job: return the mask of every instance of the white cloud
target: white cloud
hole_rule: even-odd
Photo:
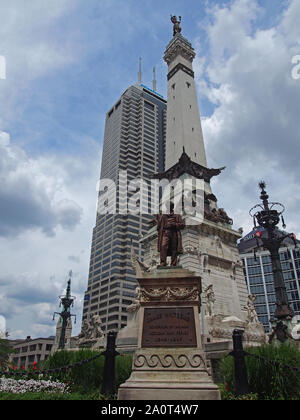
[[[197,81],[200,95],[205,95],[216,107],[212,115],[203,121],[203,128],[209,164],[218,167],[224,164],[227,168],[215,182],[215,190],[223,205],[234,218],[237,226],[243,225],[249,227],[248,209],[259,201],[258,182],[263,178],[267,183],[270,199],[283,202],[286,206],[288,216],[286,220],[288,227],[299,227],[297,207],[299,207],[298,162],[300,152],[298,118],[300,106],[299,83],[291,78],[291,60],[299,35],[300,4],[296,0],[291,2],[276,26],[266,29],[258,28],[255,24],[262,11],[257,1],[243,0],[236,0],[228,5],[214,7],[211,11],[211,22],[207,28],[207,33],[211,54],[204,64],[196,61],[196,72],[202,70],[202,78]]]
[[[54,162],[53,158],[41,158],[31,159],[21,148],[11,144],[8,133],[0,133],[0,202],[2,203],[0,209],[0,235],[5,236],[14,235],[18,234],[24,230],[29,230],[39,228],[49,235],[53,235],[56,227],[60,225],[65,229],[73,229],[80,221],[82,210],[78,204],[71,199],[70,195],[65,186],[65,180],[67,176],[64,170]]]
[[[1,260],[0,287],[0,300],[1,314],[7,318],[7,327],[12,338],[17,338],[18,331],[25,331],[25,335],[48,335],[53,334],[55,325],[52,321],[53,312],[59,310],[58,296],[65,292],[69,270],[73,268],[72,293],[77,297],[74,311],[80,320],[82,308],[82,296],[87,283],[92,229],[95,221],[97,193],[96,182],[99,172],[100,153],[98,144],[91,139],[85,139],[85,144],[89,147],[79,156],[59,156],[59,160],[55,155],[31,157],[21,148],[12,144],[8,133],[0,132],[0,248]],[[70,255],[80,258],[69,260]]]
[[[56,41],[54,37],[49,38],[49,32],[53,31],[53,26],[64,14],[72,9],[74,3],[70,0],[51,0],[51,6],[38,0],[32,0],[29,2],[18,0],[12,3],[6,2],[0,2],[0,9],[1,22],[0,29],[0,51],[5,51],[5,56],[7,57],[9,72],[14,72],[16,71],[26,77],[26,73],[31,78],[37,77],[50,70],[56,68],[60,68],[63,63],[67,63],[71,58],[68,39],[63,43]]]

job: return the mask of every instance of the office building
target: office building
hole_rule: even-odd
[[[10,361],[12,365],[18,368],[22,368],[27,369],[30,367],[32,367],[34,362],[38,363],[48,358],[52,350],[54,343],[54,337],[32,339],[29,335],[25,340],[14,340],[16,341],[9,340],[15,352],[10,355]]]
[[[166,118],[166,100],[153,90],[139,83],[128,88],[106,115],[101,172],[101,180],[108,179],[114,182],[116,186],[115,197],[115,213],[99,211],[100,206],[105,206],[111,197],[110,190],[106,198],[100,187],[98,211],[92,241],[88,284],[84,299],[83,320],[88,320],[91,314],[100,314],[103,325],[103,331],[117,330],[126,325],[127,319],[126,307],[132,303],[137,284],[131,262],[131,245],[139,257],[143,259],[143,251],[139,242],[141,236],[147,231],[149,220],[154,216],[150,216],[150,208],[141,207],[138,215],[128,211],[127,205],[134,192],[128,192],[128,201],[123,198],[124,191],[131,181],[141,178],[150,185],[150,175],[164,169]],[[145,204],[151,206],[151,199],[148,195]],[[120,171],[127,178],[119,180]]]

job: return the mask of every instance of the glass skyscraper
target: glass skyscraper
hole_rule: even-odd
[[[135,179],[141,178],[150,184],[150,175],[164,170],[166,118],[166,100],[159,94],[141,84],[137,84],[128,88],[106,115],[101,171],[101,179],[110,179],[116,183],[116,214],[97,214],[95,227],[93,233],[88,284],[84,299],[83,316],[82,321],[87,319],[94,314],[99,314],[103,324],[103,331],[117,330],[125,326],[127,319],[127,306],[131,304],[137,284],[131,263],[131,245],[139,257],[143,258],[143,251],[139,242],[140,237],[147,232],[149,221],[154,217],[146,212],[141,214],[120,214],[119,210],[123,210],[126,205],[122,200],[118,179],[120,171],[126,171],[126,184]],[[100,191],[98,200],[100,204],[103,197]],[[151,206],[151,198],[147,197],[146,202]]]

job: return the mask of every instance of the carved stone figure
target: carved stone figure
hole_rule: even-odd
[[[215,295],[213,289],[213,285],[209,285],[204,291],[204,297],[206,298],[206,302],[205,315],[210,316],[210,317],[214,316],[214,306],[215,300],[216,302]]]
[[[150,267],[138,259],[135,253],[132,242],[131,243],[131,263],[134,270],[138,278],[142,276],[144,272],[149,272],[151,268],[152,267]]]
[[[248,295],[248,299],[245,308],[247,311],[247,319],[249,323],[259,323],[259,321],[254,304],[255,299],[256,301],[256,296],[254,295]]]
[[[232,262],[232,277],[235,281],[236,277],[236,275],[237,275],[239,267],[241,269],[242,269],[242,265],[243,266],[241,261],[240,260],[236,260],[238,261]]]
[[[181,29],[180,25],[181,21],[181,16],[179,16],[179,20],[177,20],[177,17],[171,15],[171,21],[173,24],[173,36],[174,36],[178,33],[180,34],[181,33]]]
[[[91,331],[88,324],[87,320],[84,320],[82,324],[82,328],[80,333],[78,336],[78,345],[82,344],[82,343],[91,338]]]
[[[79,347],[82,346],[88,347],[95,346],[98,341],[103,338],[104,338],[104,334],[101,328],[102,324],[100,316],[95,314],[91,316],[89,321],[85,320],[83,321],[81,333],[78,336],[78,343]]]
[[[181,216],[174,213],[174,205],[171,204],[170,209],[170,214],[159,214],[157,217],[158,241],[158,251],[160,254],[160,267],[163,267],[167,265],[166,260],[167,256],[171,256],[171,266],[176,266],[178,261],[178,255],[183,253],[182,244],[182,239],[180,230],[184,228],[185,224]]]
[[[140,307],[140,303],[141,291],[140,287],[136,287],[135,292],[135,297],[132,303],[132,304],[127,307],[127,312],[132,313],[137,312],[137,311]]]
[[[91,321],[93,330],[92,334],[93,338],[94,338],[98,339],[103,337],[104,335],[104,334],[101,327],[102,327],[102,322],[100,316],[101,315],[93,315]]]

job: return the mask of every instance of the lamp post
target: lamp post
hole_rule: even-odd
[[[258,204],[251,209],[249,213],[254,222],[254,230],[256,229],[255,235],[257,243],[257,247],[254,251],[256,259],[256,249],[262,247],[270,252],[274,282],[275,295],[276,301],[276,308],[274,314],[275,319],[273,330],[270,336],[270,343],[275,336],[279,341],[283,342],[291,337],[288,330],[288,324],[294,316],[294,312],[289,305],[288,298],[284,282],[280,259],[279,250],[286,238],[292,239],[296,248],[297,244],[295,234],[283,234],[277,227],[281,218],[283,229],[287,228],[286,227],[283,217],[285,208],[281,203],[275,202],[269,202],[269,197],[266,191],[266,185],[263,181],[258,184],[261,190],[260,198],[263,204]],[[258,227],[263,228],[266,234],[262,234],[262,230],[258,230]]]
[[[60,316],[62,320],[62,324],[60,337],[59,342],[59,349],[64,349],[65,347],[65,343],[66,331],[69,319],[73,316],[75,317],[75,324],[76,322],[76,315],[70,314],[70,309],[71,305],[73,308],[75,297],[71,296],[71,283],[72,271],[70,271],[69,274],[69,278],[67,286],[66,294],[63,296],[59,296],[60,301],[60,305],[59,306],[63,308],[61,312],[60,313],[56,312],[54,312],[53,319],[54,321],[56,313]]]

